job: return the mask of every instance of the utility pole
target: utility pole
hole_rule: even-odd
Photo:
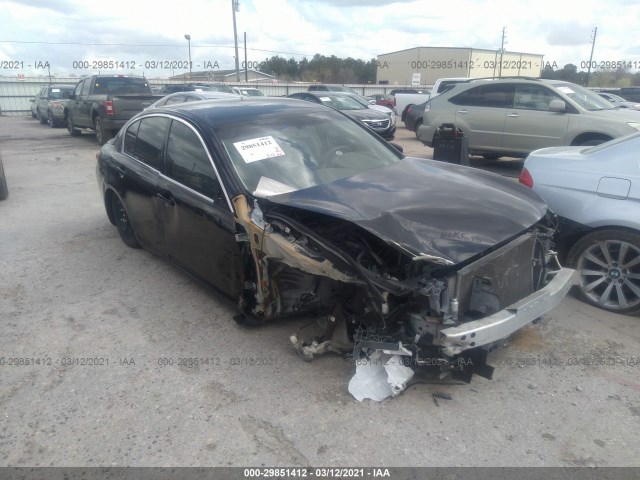
[[[232,0],[233,27],[234,33],[235,57],[235,62],[236,78],[237,82],[240,82],[239,64],[238,43],[237,31],[236,22],[236,12],[239,11],[239,0]]]
[[[591,40],[592,45],[588,68],[586,80],[586,85],[584,86],[588,87],[590,71],[591,69],[592,61],[594,50],[597,32],[597,27],[595,27],[593,33]]]
[[[500,52],[499,76],[501,79],[504,49],[505,38],[506,32],[506,25],[502,30],[502,38]]]

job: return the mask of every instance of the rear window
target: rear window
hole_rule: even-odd
[[[98,77],[95,81],[93,93],[98,94],[153,94],[145,78],[117,77]]]

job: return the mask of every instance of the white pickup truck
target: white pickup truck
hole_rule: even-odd
[[[396,115],[402,115],[401,121],[404,120],[405,110],[407,106],[414,104],[420,104],[426,102],[430,97],[429,93],[414,94],[410,93],[396,93],[395,96],[395,111]],[[425,90],[425,92],[429,92],[429,90]]]

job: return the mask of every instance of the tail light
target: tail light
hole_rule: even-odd
[[[524,166],[519,177],[519,183],[529,188],[533,188],[533,183],[534,185],[533,179],[530,173]]]
[[[104,104],[106,112],[107,115],[112,116],[114,115],[113,101],[104,101]]]

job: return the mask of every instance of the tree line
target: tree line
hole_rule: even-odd
[[[345,59],[339,58],[333,55],[328,57],[320,54],[315,54],[309,61],[306,57],[299,61],[292,58],[287,59],[276,55],[259,63],[259,70],[284,81],[294,81],[349,84],[363,84],[376,83],[377,59],[366,61],[349,57]],[[541,78],[563,80],[586,86],[615,88],[640,85],[640,72],[632,73],[627,69],[623,68],[591,71],[578,71],[578,67],[573,64],[567,64],[560,69],[547,65],[541,73]]]
[[[286,59],[276,55],[265,60],[259,64],[259,70],[284,81],[294,81],[351,84],[376,83],[377,59],[372,59],[367,62],[349,57],[344,60],[333,55],[329,57],[316,53],[309,61],[306,57],[297,62],[294,58]]]
[[[606,70],[586,71],[578,71],[577,65],[571,64],[567,64],[561,69],[557,69],[547,66],[543,69],[541,77],[547,79],[563,80],[578,84],[582,86],[616,88],[634,86],[640,86],[640,72],[632,73],[627,69],[622,68]]]

